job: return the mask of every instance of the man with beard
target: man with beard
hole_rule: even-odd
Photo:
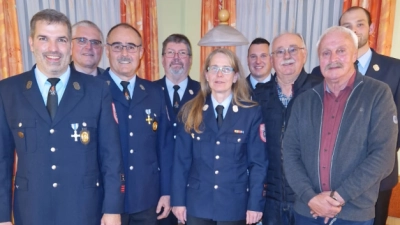
[[[367,76],[377,79],[388,84],[392,92],[397,108],[397,112],[400,113],[400,60],[379,54],[370,48],[368,40],[374,29],[374,25],[371,21],[371,15],[367,10],[361,7],[355,6],[348,9],[341,17],[339,21],[340,25],[350,29],[357,35],[359,43],[358,44],[358,69],[361,74]],[[395,165],[391,174],[381,182],[378,198],[375,209],[376,218],[375,216],[374,225],[385,225],[387,220],[389,204],[393,188],[398,182],[398,162],[396,153],[400,146],[400,138],[398,138],[396,147],[393,151],[393,156],[396,160]],[[316,67],[312,72],[316,74],[320,73],[320,68]]]
[[[278,36],[273,40],[272,45],[271,62],[276,72],[271,81],[260,85],[254,91],[254,99],[262,106],[263,119],[265,126],[265,132],[267,143],[266,151],[268,151],[269,162],[266,185],[266,203],[262,221],[263,225],[273,225],[277,224],[288,225],[294,225],[293,205],[295,198],[294,193],[288,184],[286,180],[282,165],[282,141],[290,115],[292,106],[298,95],[311,88],[322,80],[322,78],[313,76],[306,73],[303,68],[307,57],[307,52],[304,41],[300,35],[295,33],[285,33]]]
[[[254,92],[257,84],[261,83],[265,83],[271,80],[271,67],[272,67],[270,58],[269,49],[270,43],[265,39],[260,37],[253,40],[250,45],[248,51],[248,55],[247,59],[250,72],[247,78],[248,84]]]
[[[167,114],[164,94],[160,86],[137,76],[137,72],[143,52],[141,34],[131,25],[124,23],[120,23],[111,28],[107,35],[107,41],[106,54],[109,59],[110,67],[99,78],[106,80],[109,85],[113,99],[113,104],[115,111],[114,117],[118,122],[120,132],[126,184],[125,205],[125,210],[121,217],[122,225],[158,225],[157,219],[166,218],[170,212],[170,182],[174,143],[171,126]]]
[[[97,66],[100,62],[103,52],[103,35],[100,29],[97,25],[92,22],[87,20],[82,21],[78,22],[72,26],[72,57],[71,68],[83,73],[95,76],[99,75],[105,70]]]
[[[30,48],[35,58],[36,64],[30,71],[0,81],[0,225],[11,225],[11,210],[12,202],[11,185],[15,150],[18,157],[18,163],[16,171],[13,211],[16,225],[28,224],[33,225],[53,224],[62,225],[80,224],[91,225],[120,225],[120,214],[123,210],[123,167],[117,125],[113,117],[111,95],[105,82],[90,77],[74,70],[69,67],[71,52],[71,25],[69,20],[64,14],[52,9],[46,9],[35,14],[30,21],[31,30],[29,40]]]
[[[190,100],[196,95],[200,88],[199,82],[192,80],[188,75],[192,62],[192,48],[189,40],[184,34],[172,34],[164,40],[162,50],[162,62],[165,74],[163,78],[154,82],[161,86],[164,91],[166,104],[167,104],[168,111],[173,129],[174,140],[176,138],[177,128],[177,116],[180,109],[186,102]],[[160,221],[161,225],[177,225],[177,218],[171,213],[167,218]]]

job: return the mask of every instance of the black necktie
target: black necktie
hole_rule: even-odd
[[[130,83],[130,82],[125,81],[121,81],[121,84],[123,88],[123,91],[122,91],[126,99],[127,100],[129,101],[131,99],[130,94],[128,88],[127,88]]]
[[[221,128],[223,121],[223,111],[224,107],[222,105],[218,105],[215,110],[216,110],[217,114],[217,120],[218,128]]]
[[[48,92],[47,101],[47,109],[52,119],[53,120],[56,114],[57,109],[58,105],[58,97],[56,89],[56,84],[61,80],[58,78],[50,78],[47,80],[51,85],[51,86]]]
[[[255,88],[259,88],[263,83],[259,82],[255,85]]]
[[[173,98],[173,108],[175,113],[177,113],[179,110],[180,101],[180,97],[178,93],[178,91],[180,88],[180,86],[178,85],[174,85],[173,87],[174,91]]]

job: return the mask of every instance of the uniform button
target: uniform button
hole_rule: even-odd
[[[175,127],[178,125],[175,123],[172,125]]]
[[[216,169],[215,174],[219,174],[219,171],[217,170]]]
[[[135,168],[132,166],[130,166],[129,169],[132,170]]]
[[[54,170],[58,167],[55,165],[53,165],[51,166],[52,170]]]
[[[237,142],[241,142],[241,138],[238,138]]]
[[[216,155],[215,158],[218,159],[221,157],[218,155]]]
[[[200,137],[197,137],[197,140],[200,140]]]
[[[21,127],[22,127],[22,123],[19,123],[18,126]]]
[[[50,152],[55,152],[57,150],[53,147],[52,146],[50,150],[52,151]]]
[[[129,115],[128,118],[131,119],[132,119],[132,115]]]
[[[99,182],[98,183],[97,181],[96,186],[99,186]]]
[[[218,189],[218,185],[216,185],[215,184],[214,189]]]
[[[50,129],[49,133],[50,132],[52,135],[54,133],[54,129]]]
[[[249,188],[247,188],[246,191],[249,192]]]
[[[131,148],[130,153],[133,154],[134,152],[133,148],[132,150]]]
[[[53,183],[53,187],[55,188],[59,185],[57,183]]]
[[[176,139],[176,135],[174,135],[174,139]]]
[[[130,132],[130,136],[132,137],[133,136],[133,132]]]
[[[217,141],[216,144],[219,145],[220,145],[220,141]]]
[[[85,123],[84,121],[82,124],[83,127],[86,127],[87,125],[86,121]]]

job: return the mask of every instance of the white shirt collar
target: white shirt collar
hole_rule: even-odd
[[[265,83],[271,80],[271,75],[270,75],[264,79],[264,80],[260,82],[258,81],[250,74],[249,77],[250,75],[250,81],[252,85],[252,86],[255,90],[257,84],[260,83]]]

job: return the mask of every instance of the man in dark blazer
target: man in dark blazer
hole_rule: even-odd
[[[270,43],[265,39],[260,37],[253,40],[250,45],[248,51],[248,55],[247,59],[248,61],[248,65],[250,72],[246,79],[253,92],[257,84],[261,83],[265,83],[271,80],[271,70],[272,66],[270,56],[269,49]]]
[[[130,25],[125,23],[120,23],[111,28],[107,35],[107,41],[106,54],[110,62],[110,67],[99,78],[106,80],[110,87],[120,132],[126,184],[125,210],[122,216],[122,225],[147,225],[158,224],[158,220],[167,217],[170,211],[170,181],[173,152],[173,137],[167,112],[164,94],[160,86],[149,81],[142,79],[136,74],[139,67],[140,60],[143,53],[141,34]]]
[[[37,63],[32,70],[4,80],[0,83],[0,224],[11,224],[11,185],[15,148],[18,159],[14,197],[14,216],[16,225],[40,225],[47,224],[68,225],[73,224],[110,225],[120,224],[120,214],[123,210],[123,196],[124,188],[121,152],[117,125],[113,117],[111,96],[105,82],[72,70],[69,66],[71,51],[71,24],[65,15],[55,10],[47,9],[36,13],[31,20],[31,31],[29,39],[30,48]]]
[[[400,116],[400,60],[379,54],[372,49],[370,47],[368,42],[369,36],[373,31],[373,26],[370,13],[366,9],[356,6],[350,8],[345,12],[342,15],[339,21],[339,24],[352,30],[356,33],[359,39],[358,48],[358,71],[362,74],[379,80],[388,84],[393,94],[394,99],[397,108],[398,116]],[[380,190],[375,208],[375,216],[374,225],[385,225],[388,215],[388,209],[393,187],[398,183],[398,162],[396,153],[400,146],[399,139],[398,137],[396,149],[393,150],[393,156],[396,160],[392,173],[387,177],[381,181]],[[314,68],[312,74],[321,74],[320,67]]]
[[[168,112],[174,132],[174,140],[177,130],[177,123],[176,118],[181,107],[188,101],[195,97],[200,89],[200,85],[198,81],[191,79],[188,74],[192,63],[192,50],[190,42],[188,38],[182,34],[172,34],[164,40],[162,50],[162,62],[165,74],[164,77],[154,82],[160,85],[164,91],[166,104],[167,104]],[[176,87],[177,91],[174,91]],[[178,95],[174,94],[177,92]]]

